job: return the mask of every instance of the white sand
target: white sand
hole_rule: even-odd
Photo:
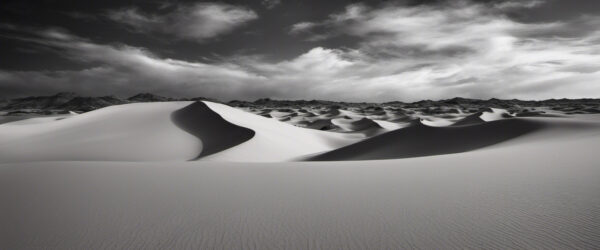
[[[409,125],[409,123],[397,123],[381,120],[372,120],[375,122],[380,126],[385,129],[389,131],[395,130],[398,129],[405,127]]]
[[[150,108],[124,105],[83,114],[60,121],[28,125],[34,127],[0,127],[0,153],[21,162],[0,164],[0,200],[4,201],[0,212],[0,249],[103,249],[397,249],[401,248],[454,249],[472,248],[497,249],[549,248],[554,249],[595,249],[600,247],[600,167],[597,150],[600,146],[600,116],[594,115],[565,118],[527,118],[545,126],[512,139],[464,153],[378,161],[240,163],[215,161],[247,157],[251,160],[284,160],[302,153],[324,150],[348,143],[348,139],[334,136],[330,133],[299,128],[217,104],[207,104],[229,122],[255,130],[256,136],[246,142],[214,155],[213,161],[179,161],[197,155],[197,139],[164,120],[165,115],[186,103],[160,103]],[[103,150],[102,146],[116,147],[138,157],[149,157],[138,152],[151,150],[160,161],[172,157],[173,162],[92,162],[88,161],[30,162],[18,152],[28,150],[34,160],[65,153],[99,156],[95,150]],[[104,134],[126,139],[102,139],[88,145],[81,137]],[[34,144],[28,140],[59,144],[58,149]],[[171,147],[183,151],[185,147],[195,148],[176,155],[169,151]],[[67,137],[82,148],[65,145]],[[11,149],[16,146],[36,146],[32,149]],[[119,151],[107,155],[119,159]],[[11,140],[22,136],[29,141]],[[250,155],[263,152],[266,156]]]
[[[356,134],[345,134],[315,130],[297,127],[286,123],[253,114],[221,104],[205,102],[211,109],[218,113],[226,120],[239,126],[251,129],[256,132],[255,136],[247,142],[219,153],[204,158],[201,160],[211,161],[265,162],[286,161],[296,159],[308,155],[327,151],[356,142],[364,138],[364,136]]]
[[[77,115],[72,113],[68,113],[70,114],[48,115],[31,114],[21,115],[9,115],[11,116],[0,115],[0,125],[8,123],[11,123],[11,125],[24,124],[28,124],[41,123],[50,121],[54,121],[58,119],[62,119]]]
[[[44,161],[65,160],[124,161],[171,161],[176,160],[183,161],[191,159],[197,156],[201,148],[201,141],[177,127],[171,120],[171,113],[192,103],[190,102],[170,102],[168,103],[141,103],[113,106],[90,112],[70,117],[66,119],[31,123],[26,120],[0,125],[0,162]]]
[[[434,127],[443,127],[448,126],[453,124],[453,121],[447,119],[430,116],[421,116],[424,118],[421,118],[421,123],[427,126]]]
[[[0,196],[5,202],[0,218],[6,240],[1,244],[7,249],[40,247],[63,248],[230,249],[339,249],[424,248],[428,249],[473,248],[499,249],[514,248],[572,248],[594,249],[600,245],[600,169],[597,156],[598,137],[534,145],[503,147],[462,154],[383,161],[312,163],[226,163],[196,162],[166,164],[150,163],[115,163],[71,162],[8,164],[0,166]]]
[[[491,108],[492,112],[488,112],[486,111],[481,114],[480,118],[485,121],[492,121],[504,119],[503,115],[510,115],[510,114],[507,110],[503,109],[495,108]]]

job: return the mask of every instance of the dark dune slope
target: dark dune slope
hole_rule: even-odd
[[[543,127],[545,123],[521,119],[507,119],[473,125],[450,127],[430,127],[419,123],[409,127],[382,134],[348,146],[344,147],[309,158],[308,161],[328,161],[361,160],[394,159],[446,154],[465,152],[492,145],[532,132]]]
[[[218,114],[209,108],[205,103],[198,101],[172,113],[171,118],[177,126],[201,140],[202,144],[202,151],[194,160],[198,159],[202,157],[216,153],[240,144],[252,138],[256,134],[253,130],[235,125],[225,120]]]
[[[351,131],[358,131],[370,129],[381,129],[382,127],[378,124],[372,120],[367,118],[363,118],[359,120],[349,120],[351,121],[343,120],[338,120],[338,123],[343,124],[343,128],[344,128]]]
[[[485,123],[485,121],[479,117],[484,113],[480,112],[477,112],[479,113],[472,114],[460,120],[453,124],[451,125],[454,126],[458,126],[473,125],[478,124]]]

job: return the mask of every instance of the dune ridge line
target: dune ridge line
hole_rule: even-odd
[[[247,141],[254,137],[256,131],[233,124],[225,120],[217,113],[211,109],[203,102],[197,101],[181,109],[175,111],[171,114],[171,118],[176,125],[183,130],[197,137],[202,143],[202,148],[199,155],[192,160],[196,160],[208,155],[214,154],[238,145]]]

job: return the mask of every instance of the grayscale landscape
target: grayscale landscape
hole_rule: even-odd
[[[600,31],[600,3],[580,0],[506,0],[302,1],[298,0],[222,1],[104,1],[84,2],[12,0],[0,4],[0,172],[0,249],[600,249]]]

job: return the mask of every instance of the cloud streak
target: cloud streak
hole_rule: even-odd
[[[107,15],[109,19],[127,26],[134,30],[141,32],[149,32],[173,35],[178,38],[200,42],[226,34],[259,17],[253,10],[244,7],[221,3],[197,3],[189,5],[179,5],[170,11],[164,14],[154,14],[144,13],[136,8],[128,8],[110,11]]]
[[[281,0],[262,0],[261,3],[264,7],[268,9],[272,9],[281,4]]]

